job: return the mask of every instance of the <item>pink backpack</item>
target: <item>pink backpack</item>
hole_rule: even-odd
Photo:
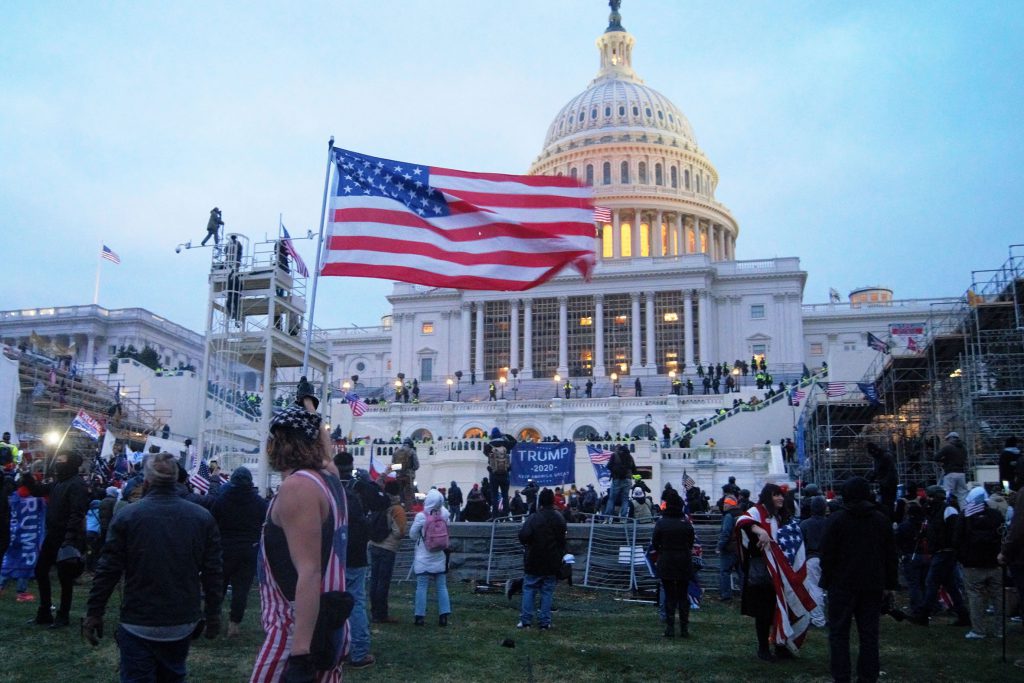
[[[449,546],[449,535],[448,526],[439,510],[431,512],[426,515],[426,521],[423,530],[423,537],[425,545],[428,551],[439,551],[446,550]]]

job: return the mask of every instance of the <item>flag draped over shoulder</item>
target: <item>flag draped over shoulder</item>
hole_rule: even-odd
[[[574,178],[565,176],[522,176],[458,171],[379,158],[335,148],[333,157],[337,177],[331,189],[328,236],[321,274],[381,278],[430,286],[478,290],[522,291],[544,283],[570,264],[588,279],[595,263],[595,237],[593,191]]]
[[[776,609],[770,637],[774,644],[784,646],[796,655],[802,645],[811,622],[810,613],[817,605],[804,585],[806,578],[806,552],[797,519],[780,528],[777,519],[769,517],[766,509],[760,503],[751,508],[736,520],[736,533],[740,541],[741,552],[745,556],[755,548],[756,543],[745,532],[755,525],[768,531],[772,540],[763,555],[773,584],[776,598]]]

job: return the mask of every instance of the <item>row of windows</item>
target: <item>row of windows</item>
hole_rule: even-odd
[[[571,127],[574,119],[578,123],[584,122],[586,118],[586,112],[582,110],[577,113],[575,112],[568,114],[563,121],[559,123],[558,133],[562,133],[566,127]],[[653,121],[655,114],[659,121],[663,121],[667,118],[668,122],[674,124],[675,120],[673,115],[670,111],[666,116],[665,112],[659,109],[655,111],[649,107],[645,107],[643,111],[646,118]],[[612,117],[612,106],[606,105],[603,110],[604,117],[607,119]],[[630,110],[633,117],[636,118],[640,116],[640,107],[633,104]],[[599,112],[599,107],[593,107],[590,111],[590,116],[591,120],[597,120]],[[619,117],[625,117],[627,109],[625,105],[619,105],[617,111]]]
[[[627,184],[631,182],[630,166],[628,161],[622,161],[619,170],[619,180],[621,184]],[[648,167],[646,162],[640,161],[637,166],[638,184],[649,184]],[[701,193],[703,188],[710,192],[710,179],[702,181],[703,175],[697,172],[693,177],[696,192]],[[604,162],[602,166],[602,184],[609,185],[613,183],[612,170],[611,162]],[[655,163],[654,168],[654,184],[660,186],[665,185],[665,176],[662,163]],[[595,184],[595,168],[592,163],[585,166],[584,181],[591,186]],[[669,168],[669,185],[673,188],[679,188],[679,177],[678,168],[674,165]],[[687,190],[691,190],[691,174],[689,169],[683,169],[683,187]],[[578,178],[578,171],[577,167],[572,167],[569,172],[571,178]]]

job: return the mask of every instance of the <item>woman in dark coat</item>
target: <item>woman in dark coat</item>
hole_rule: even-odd
[[[686,519],[683,514],[683,501],[676,491],[666,492],[664,512],[654,527],[651,547],[658,553],[657,570],[665,592],[666,606],[665,610],[666,618],[665,637],[674,637],[675,633],[674,625],[675,613],[678,609],[680,620],[680,637],[688,637],[688,621],[690,604],[687,589],[692,570],[692,554],[695,537],[693,526]]]

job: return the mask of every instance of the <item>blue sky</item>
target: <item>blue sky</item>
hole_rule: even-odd
[[[208,251],[174,252],[175,244],[201,238],[210,207],[218,204],[229,227],[258,239],[275,234],[279,212],[294,235],[318,225],[327,137],[334,134],[339,145],[378,156],[471,170],[523,173],[538,153],[550,120],[598,71],[594,41],[606,26],[608,9],[601,0],[231,3],[3,3],[0,13],[0,218],[7,245],[3,309],[91,303],[99,244],[105,242],[121,255],[123,265],[103,264],[100,304],[110,307],[140,306],[199,330],[204,312]],[[692,2],[624,0],[623,24],[637,38],[633,64],[645,81],[680,106],[720,175],[717,196],[739,219],[738,259],[797,255],[809,275],[804,302],[825,301],[830,286],[845,292],[865,284],[884,283],[904,298],[958,295],[970,284],[971,271],[1001,266],[1011,243],[1024,241],[1021,112],[1024,106],[1024,2]],[[315,320],[320,326],[377,325],[392,284],[382,280],[324,278]],[[300,241],[299,249],[311,262],[314,244]]]

